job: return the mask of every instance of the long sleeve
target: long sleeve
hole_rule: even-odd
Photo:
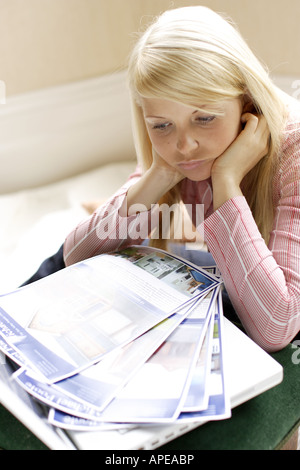
[[[148,236],[149,222],[151,215],[151,211],[128,217],[121,217],[119,211],[125,202],[128,189],[133,184],[139,179],[141,175],[138,168],[135,173],[129,177],[128,181],[110,198],[90,216],[78,224],[74,229],[67,237],[64,243],[64,259],[66,266],[73,264],[80,261],[102,253],[112,252],[133,244],[139,244]]]
[[[300,329],[300,139],[292,133],[288,138],[288,144],[282,157],[282,164],[274,183],[274,199],[277,199],[274,224],[268,248],[261,236],[245,198],[240,196],[226,202],[204,222],[206,239],[210,250],[222,274],[226,288],[233,304],[248,334],[267,351],[279,350],[291,341]]]

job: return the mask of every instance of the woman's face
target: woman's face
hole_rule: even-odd
[[[222,115],[211,114],[212,109],[207,106],[191,107],[184,104],[162,99],[152,98],[142,98],[141,100],[144,117],[148,133],[154,149],[160,157],[190,180],[197,181],[205,180],[210,177],[213,163],[230,145],[241,131],[242,99],[223,100],[213,109]],[[206,114],[205,109],[211,111]]]

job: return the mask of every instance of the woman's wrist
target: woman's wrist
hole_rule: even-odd
[[[220,176],[212,176],[213,200],[213,208],[215,212],[222,205],[226,202],[234,197],[243,195],[242,190],[241,192],[240,186],[233,177],[226,175]]]

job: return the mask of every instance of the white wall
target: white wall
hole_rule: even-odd
[[[7,96],[99,76],[123,68],[134,39],[134,34],[155,15],[169,8],[197,4],[207,5],[215,10],[228,13],[239,26],[241,31],[254,50],[267,64],[273,73],[300,77],[300,29],[298,24],[300,16],[300,0],[205,0],[201,1],[189,0],[0,0],[0,80],[5,82]]]

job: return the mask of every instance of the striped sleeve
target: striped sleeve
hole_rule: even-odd
[[[242,195],[226,202],[204,222],[206,239],[210,250],[223,276],[225,285],[232,302],[248,334],[265,349],[271,352],[281,349],[293,339],[300,329],[300,149],[299,142],[289,147],[289,151],[285,156],[285,163],[280,171],[279,182],[279,199],[277,204],[274,225],[270,240],[269,246],[266,245],[258,229],[246,200]]]

